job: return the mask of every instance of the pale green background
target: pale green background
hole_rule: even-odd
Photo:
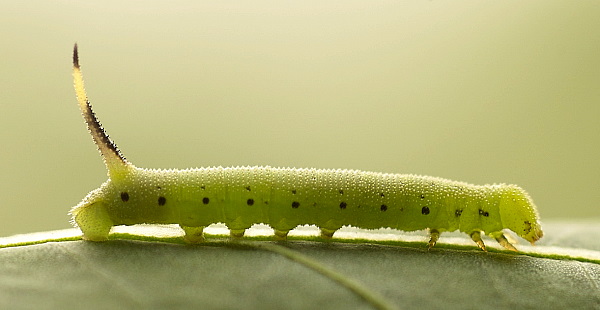
[[[352,169],[432,175],[475,183],[517,183],[531,192],[543,219],[600,217],[600,123],[600,1],[430,1],[168,1],[0,1],[0,136],[2,143],[0,150],[0,236],[69,227],[67,211],[106,179],[105,170],[79,115],[70,78],[72,43],[78,41],[87,88],[97,114],[128,159],[138,166],[160,168],[217,165],[261,165]]]

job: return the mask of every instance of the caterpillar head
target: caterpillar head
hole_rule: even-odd
[[[519,236],[533,244],[543,236],[536,208],[532,200],[526,192],[521,188],[515,185],[502,185],[502,196],[500,206],[500,214],[503,226],[515,232]]]

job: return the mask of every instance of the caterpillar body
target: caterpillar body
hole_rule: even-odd
[[[178,170],[141,169],[128,162],[105,132],[95,115],[86,94],[79,62],[77,44],[73,52],[73,75],[77,99],[88,128],[104,160],[109,178],[101,187],[91,192],[70,211],[73,223],[81,229],[84,240],[106,241],[112,227],[118,225],[151,224],[178,224],[184,231],[184,241],[191,243],[203,242],[203,228],[214,223],[226,223],[232,237],[242,237],[246,229],[257,223],[269,224],[273,229],[275,239],[285,239],[289,231],[300,225],[313,224],[320,228],[322,238],[329,238],[343,226],[352,226],[365,229],[390,228],[407,231],[429,229],[430,239],[428,247],[434,246],[442,232],[459,230],[469,234],[481,249],[486,250],[480,235],[485,232],[507,249],[516,250],[503,233],[504,228],[533,243],[543,236],[536,208],[528,194],[516,185],[497,184],[481,186],[426,176],[379,173],[350,170],[275,168],[267,166],[255,167],[215,167]]]

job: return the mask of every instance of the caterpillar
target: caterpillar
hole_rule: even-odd
[[[78,54],[78,48],[76,43],[73,50],[73,77],[77,100],[87,126],[108,170],[108,180],[97,189],[92,191],[70,211],[73,224],[81,229],[85,240],[106,241],[113,226],[143,224],[178,224],[184,232],[184,240],[189,243],[203,242],[203,228],[214,223],[225,223],[234,239],[243,237],[245,230],[258,223],[268,224],[274,231],[274,239],[285,240],[288,232],[298,226],[309,224],[319,227],[322,237],[328,239],[343,226],[352,226],[365,229],[389,228],[406,231],[429,229],[428,248],[434,247],[442,232],[458,230],[468,234],[478,247],[487,251],[481,236],[485,232],[506,249],[517,251],[502,231],[507,229],[533,244],[543,236],[537,209],[528,194],[521,187],[506,184],[476,185],[428,176],[369,172],[353,170],[277,168],[266,166],[242,167],[211,167],[180,170],[172,169],[166,170],[138,168],[127,160],[106,133],[93,111],[85,90]]]

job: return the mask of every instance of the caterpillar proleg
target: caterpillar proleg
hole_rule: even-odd
[[[106,241],[112,227],[118,225],[151,224],[178,224],[185,233],[184,239],[190,243],[203,242],[203,228],[214,223],[226,223],[232,237],[242,237],[246,229],[257,223],[269,224],[274,230],[274,239],[285,239],[289,231],[300,225],[311,224],[320,228],[322,237],[330,239],[341,226],[352,226],[365,229],[390,228],[406,231],[429,229],[430,239],[428,247],[433,247],[442,232],[459,230],[468,234],[482,250],[486,249],[481,237],[484,232],[495,239],[505,248],[517,251],[505,236],[502,230],[509,229],[532,244],[543,236],[536,208],[528,194],[518,186],[505,184],[475,185],[428,176],[368,172],[353,170],[277,168],[266,166],[244,167],[214,167],[177,170],[141,169],[128,162],[105,132],[95,115],[86,94],[79,62],[77,44],[73,52],[73,67],[74,85],[78,102],[89,131],[103,158],[109,178],[101,187],[89,193],[78,205],[71,209],[72,222],[82,230],[84,240]]]

